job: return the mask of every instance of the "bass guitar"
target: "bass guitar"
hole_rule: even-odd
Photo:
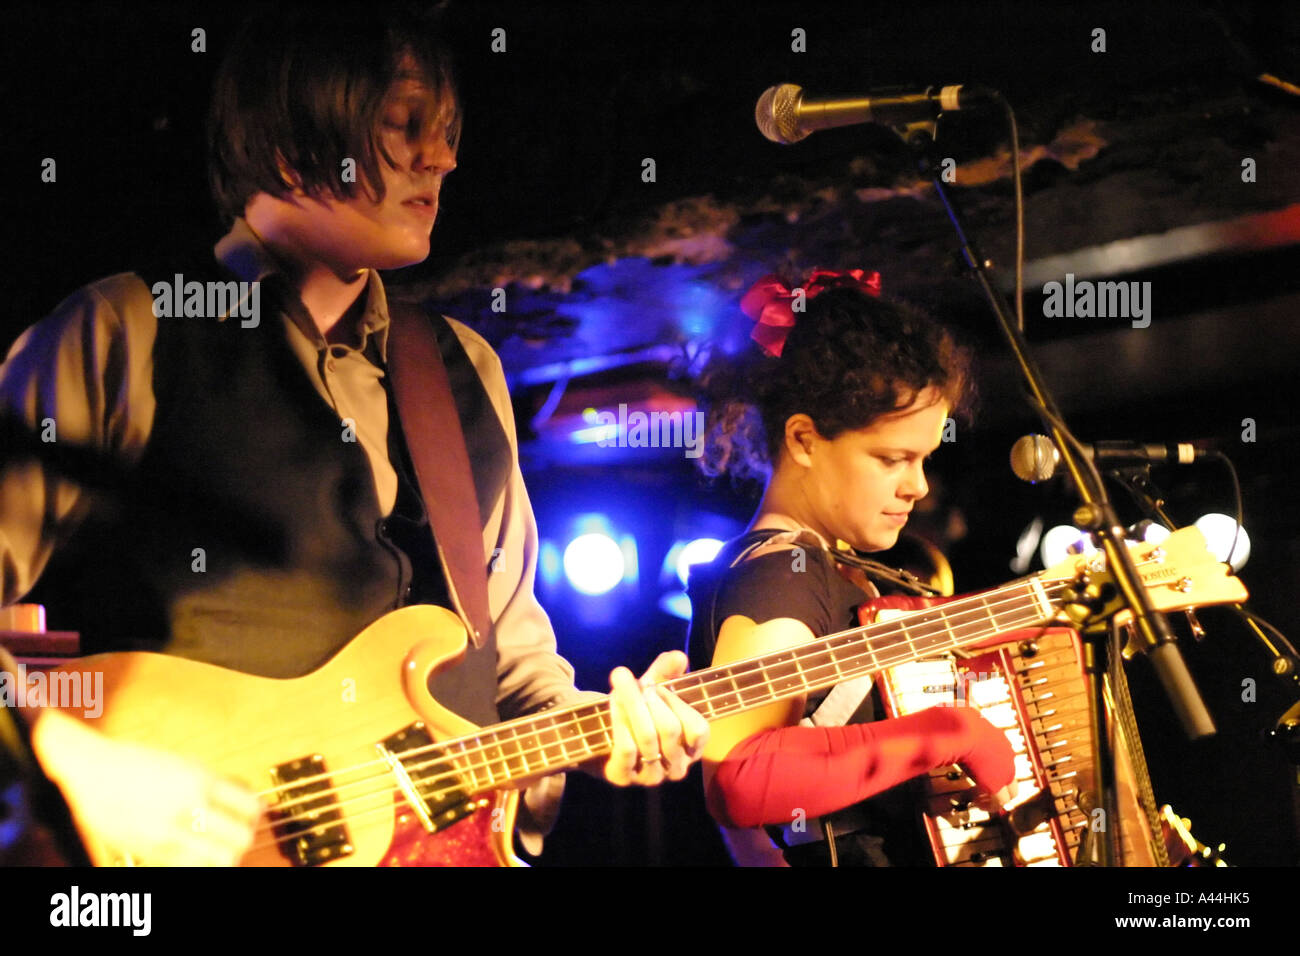
[[[254,844],[241,863],[256,866],[519,865],[511,845],[519,788],[526,782],[605,755],[612,749],[609,700],[573,706],[479,728],[440,705],[427,691],[430,674],[453,666],[466,647],[461,623],[449,610],[417,604],[391,612],[364,630],[322,667],[303,677],[285,680],[258,677],[163,654],[124,651],[70,661],[53,672],[102,672],[105,710],[92,724],[108,736],[170,750],[259,792],[267,807]],[[1115,604],[1105,567],[1095,558],[1073,557],[1046,571],[986,591],[769,654],[687,674],[663,685],[711,721],[899,664],[979,643],[997,635],[1058,620],[1062,605],[1091,587],[1101,604]],[[1199,531],[1189,527],[1158,545],[1136,545],[1135,562],[1157,609],[1166,611],[1246,599],[1243,584],[1209,554]],[[130,847],[105,846],[91,833],[82,834],[96,864],[134,862]]]

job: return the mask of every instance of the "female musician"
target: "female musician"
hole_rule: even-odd
[[[968,360],[949,334],[909,307],[879,297],[879,275],[815,273],[805,289],[790,291],[770,276],[742,298],[741,308],[755,321],[753,356],[723,367],[716,362],[704,378],[710,430],[703,464],[709,473],[767,477],[764,496],[747,533],[726,545],[712,564],[693,568],[690,591],[693,610],[689,647],[693,669],[750,658],[855,626],[857,607],[878,594],[837,541],[864,553],[893,547],[915,504],[928,493],[922,465],[939,444],[946,417],[963,403],[968,385]],[[791,864],[922,862],[915,825],[898,822],[900,791],[868,802],[920,773],[960,762],[982,789],[1003,800],[1014,775],[1012,750],[1005,736],[969,707],[938,707],[898,719],[874,720],[867,678],[838,685],[830,694],[779,702],[715,722],[704,757],[704,779],[709,810],[724,828],[767,827]]]

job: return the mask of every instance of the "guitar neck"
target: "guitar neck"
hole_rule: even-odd
[[[662,684],[709,721],[816,690],[859,676],[975,643],[996,635],[1041,624],[1055,615],[1049,590],[1036,575],[982,593],[954,600],[886,622],[851,629],[785,650],[688,674]],[[544,775],[608,754],[613,745],[608,698],[499,724],[475,734],[443,742],[440,747],[467,768],[475,793],[500,788],[520,779]]]

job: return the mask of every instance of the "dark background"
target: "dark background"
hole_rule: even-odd
[[[1007,580],[1018,534],[1037,515],[1049,526],[1067,521],[1072,501],[1060,484],[1021,485],[1005,467],[1010,442],[1035,428],[981,299],[957,266],[954,240],[932,192],[916,188],[911,159],[893,134],[871,126],[821,133],[792,148],[765,143],[753,128],[753,103],[766,86],[790,80],[819,95],[963,81],[1001,89],[1018,108],[1025,170],[1028,337],[1077,434],[1087,439],[1194,440],[1227,452],[1239,468],[1253,555],[1243,572],[1255,610],[1294,635],[1300,520],[1295,477],[1300,138],[1297,98],[1258,80],[1265,73],[1300,83],[1300,15],[1278,3],[915,4],[561,4],[451,3],[447,29],[457,54],[466,119],[459,168],[447,181],[431,259],[388,279],[481,330],[500,351],[514,390],[525,472],[543,534],[559,543],[575,514],[600,511],[636,536],[642,575],[601,608],[605,621],[558,585],[541,591],[581,686],[603,688],[615,663],[641,668],[660,650],[681,645],[686,623],[660,611],[660,563],[674,539],[743,529],[756,500],[751,492],[702,482],[680,452],[577,448],[564,439],[580,409],[684,397],[689,383],[673,372],[708,339],[736,340],[738,295],[758,275],[779,269],[796,279],[813,266],[879,268],[888,292],[933,308],[979,351],[982,401],[976,418],[935,456],[930,510],[914,524],[952,558],[960,592]],[[0,336],[5,344],[75,288],[194,238],[220,235],[206,189],[201,128],[214,66],[249,5],[18,4],[7,9],[4,43],[6,305]],[[1129,669],[1157,792],[1237,865],[1294,865],[1300,852],[1293,768],[1263,735],[1297,694],[1270,676],[1268,656],[1226,611],[1202,611],[1207,640],[1180,642],[1221,731],[1214,740],[1188,745],[1142,659]],[[692,780],[656,791],[615,793],[596,781],[572,779],[564,813],[543,863],[719,863],[725,860]],[[1015,212],[1006,175],[964,186],[962,177],[1007,147],[998,116],[957,116],[944,122],[939,143],[958,161],[958,197],[976,237],[1009,278]],[[1121,320],[1044,318],[1041,285],[1067,268],[1088,276],[1153,282],[1153,326],[1137,331]],[[1232,508],[1230,479],[1208,464],[1156,474],[1177,521]],[[486,303],[496,287],[509,291],[508,313],[495,316]],[[58,183],[40,183],[40,160],[58,159]],[[489,52],[492,28],[507,30],[507,53]],[[207,30],[207,53],[190,52],[192,28]],[[790,51],[792,28],[807,30],[807,53]],[[1107,52],[1090,51],[1093,28],[1107,30]],[[1244,157],[1257,160],[1257,181],[1241,182]],[[656,159],[656,182],[642,182],[642,158]],[[1242,702],[1243,679],[1257,681],[1258,699]],[[1245,418],[1256,422],[1255,441],[1242,441]],[[1117,491],[1126,519],[1139,517]]]

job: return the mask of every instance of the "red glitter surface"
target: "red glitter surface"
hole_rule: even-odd
[[[447,828],[428,834],[399,796],[396,800],[396,816],[394,836],[388,852],[380,862],[379,866],[499,866],[500,862],[493,847],[492,816],[492,804],[475,812]]]

